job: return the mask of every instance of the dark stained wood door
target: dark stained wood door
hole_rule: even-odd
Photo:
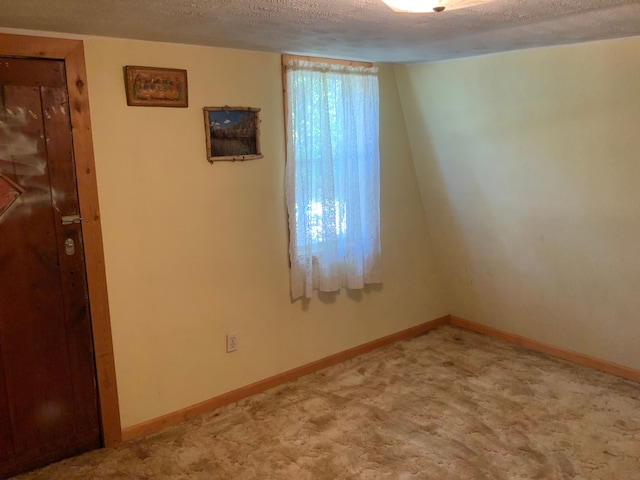
[[[79,216],[69,110],[63,61],[0,57],[0,479],[99,446],[101,441],[97,399],[93,347],[80,223],[64,222],[62,217]]]

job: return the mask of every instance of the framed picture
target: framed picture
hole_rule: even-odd
[[[187,70],[134,66],[124,66],[127,105],[133,106],[188,107]]]
[[[259,129],[259,108],[239,107],[226,107],[203,107],[204,115],[208,162],[221,161],[231,161],[263,158],[260,148]]]

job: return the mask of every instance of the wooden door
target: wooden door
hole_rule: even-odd
[[[76,184],[69,110],[64,65],[62,61],[0,57],[0,478],[101,446],[92,338],[82,240]]]

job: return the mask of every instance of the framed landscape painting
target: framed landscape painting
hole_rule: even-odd
[[[207,152],[207,159],[212,163],[216,161],[231,161],[257,159],[263,156],[260,149],[259,115],[260,109],[247,107],[226,107],[203,107],[204,115]]]

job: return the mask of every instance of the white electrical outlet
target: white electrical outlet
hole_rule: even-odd
[[[236,333],[230,333],[226,335],[226,345],[227,353],[237,351],[238,349],[238,334]]]

